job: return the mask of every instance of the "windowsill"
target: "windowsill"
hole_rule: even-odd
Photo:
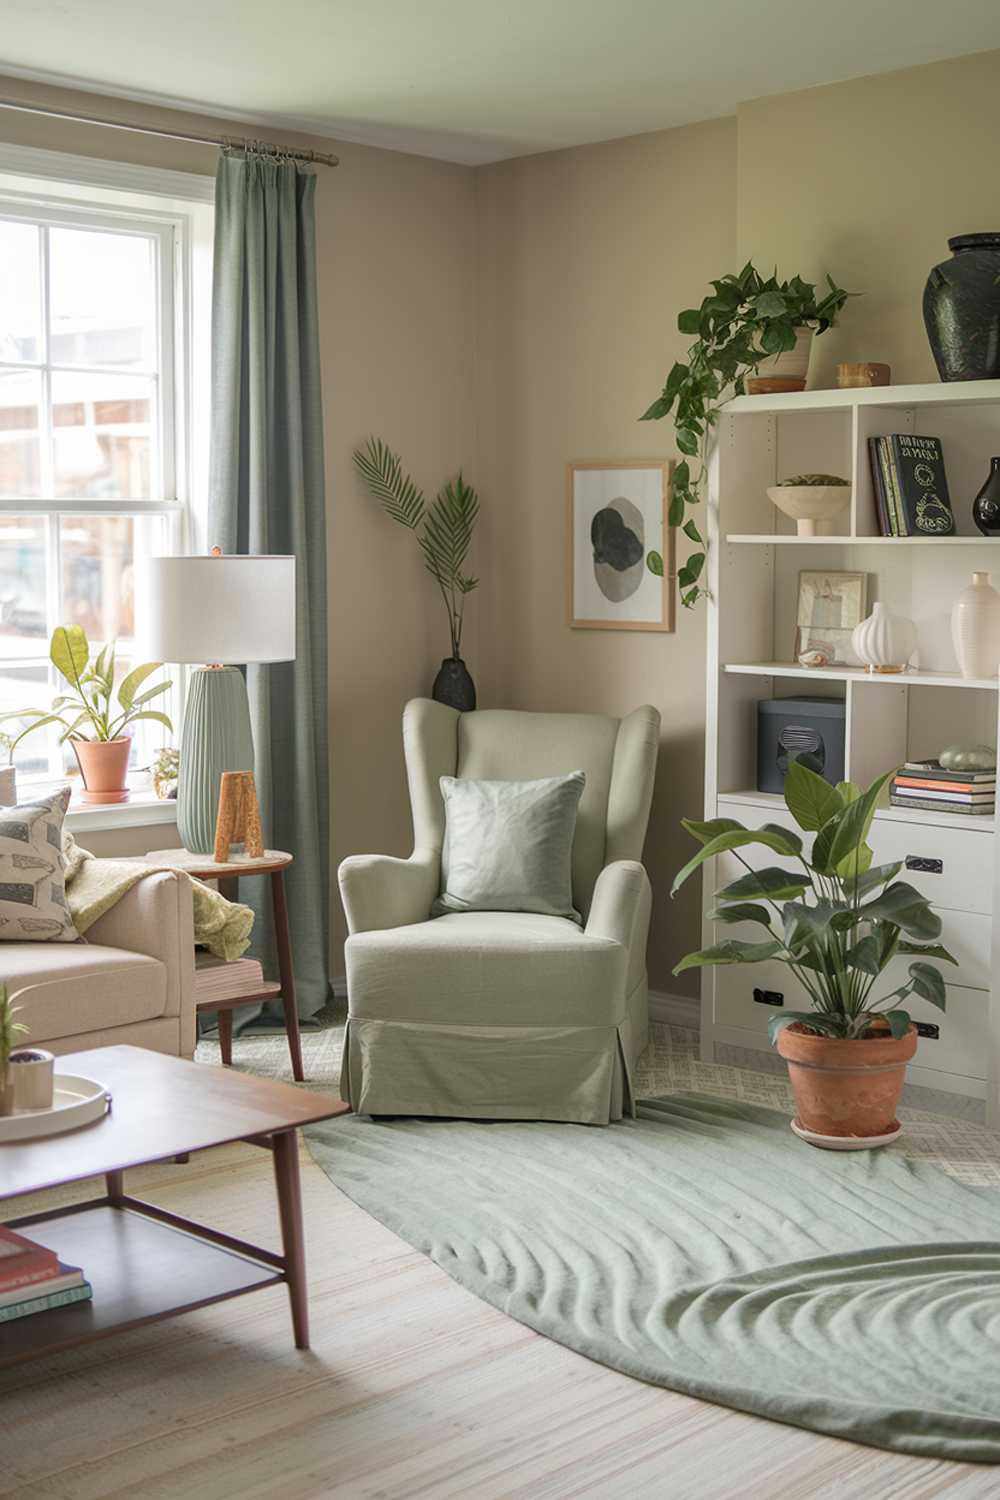
[[[65,819],[65,827],[73,833],[157,825],[172,825],[176,823],[177,807],[176,799],[160,799],[148,788],[133,790],[128,801],[123,803],[91,805],[81,801],[75,792]]]

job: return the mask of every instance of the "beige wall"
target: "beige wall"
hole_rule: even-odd
[[[379,433],[401,450],[418,480],[432,491],[458,466],[474,470],[475,183],[473,170],[398,153],[283,134],[282,141],[336,151],[342,160],[338,169],[317,169],[317,229],[330,552],[329,572],[331,785],[333,860],[363,849],[409,852],[410,826],[403,776],[399,723],[402,704],[415,693],[429,692],[436,663],[448,652],[445,617],[430,580],[420,569],[414,539],[393,526],[362,493],[352,471],[351,450],[370,432]],[[217,152],[206,147],[2,111],[0,140],[208,175],[214,172]],[[217,136],[238,132],[235,124],[3,79],[3,96]],[[83,841],[102,854],[137,852],[171,843],[162,827],[88,836]],[[335,972],[340,972],[341,908],[335,893]],[[468,631],[470,659],[475,660],[477,623],[473,612]]]
[[[646,856],[655,892],[649,964],[653,985],[681,989],[669,970],[698,937],[698,884],[672,904],[668,895],[672,872],[687,858],[679,817],[701,815],[704,706],[704,606],[693,613],[679,608],[676,634],[573,630],[566,623],[565,463],[570,459],[673,457],[671,424],[637,422],[689,340],[676,333],[676,311],[700,299],[705,278],[731,265],[736,254],[736,129],[729,120],[499,164],[479,173],[480,333],[480,474],[488,501],[482,527],[483,558],[481,677],[485,702],[530,709],[601,711],[619,715],[644,702],[654,703],[663,717],[662,749]]]
[[[922,321],[921,296],[929,269],[948,256],[947,237],[997,227],[999,217],[993,165],[1000,147],[1000,119],[984,103],[995,98],[1000,87],[1000,52],[994,51],[956,60],[750,102],[739,109],[739,241],[741,258],[818,280],[828,271],[845,287],[865,294],[848,305],[841,326],[817,340],[810,375],[812,385],[833,386],[838,360],[877,360],[891,363],[894,383],[937,380]]]

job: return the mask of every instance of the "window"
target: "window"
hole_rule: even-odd
[[[191,362],[199,341],[192,334],[189,220],[155,201],[99,189],[56,196],[51,184],[26,194],[23,180],[0,177],[0,475],[0,711],[49,706],[60,681],[48,658],[48,639],[57,624],[82,625],[94,650],[117,639],[120,676],[135,664],[133,578],[140,556],[186,549],[198,533],[187,503],[198,442],[184,416],[191,408]],[[20,779],[76,776],[75,757],[55,726],[36,731],[19,744],[15,757]],[[131,761],[133,769],[147,766],[155,750],[171,738],[162,726],[148,723],[137,725]],[[179,733],[180,682],[174,668],[175,688],[165,706]]]

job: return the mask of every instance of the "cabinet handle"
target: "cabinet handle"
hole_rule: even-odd
[[[754,1002],[760,1004],[778,1007],[783,1007],[784,1003],[784,998],[783,993],[771,990],[765,990],[758,988],[754,988],[752,994]]]
[[[943,874],[943,860],[934,858],[919,857],[910,855],[905,858],[905,868],[909,871],[936,874]]]

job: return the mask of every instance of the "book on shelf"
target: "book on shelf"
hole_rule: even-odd
[[[879,526],[882,536],[919,537],[940,537],[953,534],[955,529],[941,444],[939,438],[908,434],[891,434],[868,439],[869,457]]]
[[[29,1299],[5,1306],[0,1306],[0,1323],[12,1321],[46,1311],[88,1301],[92,1298],[92,1288],[88,1282],[82,1279],[79,1284],[65,1289],[43,1293],[37,1293]]]
[[[32,1283],[7,1289],[0,1291],[0,1311],[7,1307],[40,1297],[75,1288],[85,1284],[85,1279],[82,1272],[79,1268],[63,1265],[57,1262],[56,1274],[42,1278]]]
[[[43,1281],[57,1273],[59,1264],[56,1253],[20,1235],[5,1226],[0,1225],[0,1294],[15,1288]]]
[[[996,806],[993,799],[979,803],[946,802],[927,796],[910,797],[891,790],[889,800],[890,806],[912,810],[918,810],[953,813],[964,816],[993,815]]]
[[[977,783],[973,782],[955,781],[938,778],[896,775],[894,784],[900,788],[923,789],[931,792],[954,793],[987,793],[991,795],[995,794],[995,781]]]
[[[910,786],[900,782],[899,778],[894,778],[891,790],[901,796],[950,802],[991,803],[995,801],[995,787],[979,787],[968,789],[951,789],[938,785],[930,787]]]
[[[959,771],[942,767],[939,761],[932,759],[921,761],[908,761],[904,763],[899,774],[909,774],[937,780],[957,781],[973,784],[996,785],[996,770],[967,770]]]

